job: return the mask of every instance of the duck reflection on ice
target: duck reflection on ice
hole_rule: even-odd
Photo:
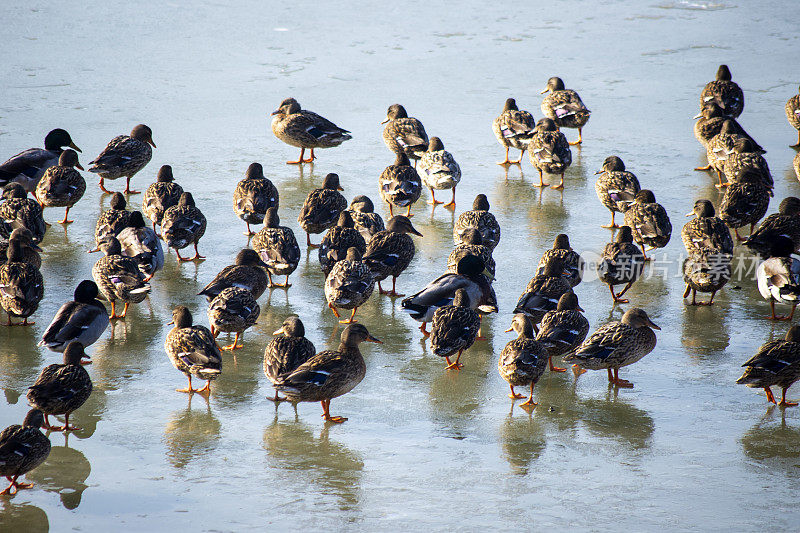
[[[646,411],[637,408],[619,397],[617,389],[608,392],[604,400],[592,398],[580,401],[577,406],[582,425],[591,433],[597,436],[614,438],[633,449],[644,449],[649,447],[654,428],[654,421]]]
[[[788,425],[785,419],[785,411],[771,404],[765,415],[749,430],[742,436],[741,441],[743,452],[750,459],[764,466],[784,471],[784,473],[793,477],[797,477],[797,470],[800,463],[800,428]],[[779,415],[780,421],[775,420]]]
[[[506,418],[500,430],[500,439],[504,458],[509,464],[514,474],[523,476],[528,474],[531,463],[537,459],[545,448],[547,440],[541,418],[518,410],[523,416],[514,416],[512,411]]]
[[[15,504],[13,499],[2,498],[0,501],[0,525],[3,531],[28,532],[45,532],[49,531],[49,521],[46,512],[37,506],[29,504]]]
[[[81,451],[67,446],[67,438],[62,446],[52,446],[47,460],[39,467],[30,472],[27,477],[35,483],[37,487],[47,492],[54,492],[58,493],[63,506],[71,510],[76,508],[80,505],[83,493],[88,487],[85,482],[91,473],[91,464]],[[56,435],[51,434],[51,439]]]
[[[206,455],[217,448],[220,438],[221,424],[211,410],[208,400],[204,398],[200,398],[203,407],[192,409],[192,400],[195,395],[189,395],[188,402],[186,409],[174,412],[164,431],[167,450],[167,458],[176,469],[183,469],[195,457]]]

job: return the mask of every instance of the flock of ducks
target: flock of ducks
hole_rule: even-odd
[[[412,207],[427,187],[432,205],[441,204],[434,192],[451,189],[453,198],[444,206],[454,208],[461,169],[440,138],[428,136],[422,123],[397,103],[388,108],[382,138],[396,160],[378,176],[380,199],[388,204],[390,218],[385,224],[368,195],[356,195],[348,206],[338,175],[328,173],[321,187],[310,191],[297,217],[309,250],[316,248],[325,279],[323,291],[330,310],[345,326],[337,350],[316,351],[299,316],[287,317],[264,352],[263,371],[275,387],[274,401],[321,402],[324,420],[338,424],[347,418],[330,414],[331,400],[349,392],[363,380],[367,367],[358,346],[363,342],[380,342],[356,318],[357,310],[375,293],[400,299],[400,307],[417,321],[434,354],[445,359],[446,369],[459,370],[463,352],[481,340],[481,316],[498,311],[493,253],[502,231],[483,193],[455,221],[446,271],[409,297],[398,292],[397,281],[415,257],[414,237],[422,235],[411,222]],[[40,430],[72,431],[68,418],[92,393],[92,380],[82,365],[91,363],[84,349],[98,340],[112,320],[124,319],[130,305],[144,301],[165,261],[164,243],[181,262],[203,259],[197,247],[207,228],[207,220],[188,192],[175,182],[170,165],[164,165],[144,193],[140,211],[128,210],[126,196],[106,190],[105,181],[126,177],[125,194],[136,194],[129,181],[150,162],[154,145],[151,128],[140,123],[129,134],[113,138],[87,170],[98,174],[100,190],[112,195],[110,207],[97,218],[94,250],[104,253],[92,269],[92,279],[79,282],[72,300],[61,305],[39,344],[63,355],[63,363],[48,365],[26,394],[32,408],[23,422],[0,432],[0,471],[11,483],[2,495],[29,487],[18,478],[46,460],[51,442]],[[773,194],[773,181],[761,147],[735,121],[744,110],[744,96],[724,64],[702,93],[694,134],[707,151],[708,165],[698,169],[715,171],[724,194],[718,212],[710,200],[698,200],[680,234],[688,254],[682,268],[691,305],[712,305],[714,296],[730,279],[735,237],[763,259],[757,273],[759,291],[772,305],[772,319],[791,319],[800,294],[800,260],[791,256],[800,246],[800,199],[784,198],[778,212],[763,219]],[[552,361],[561,356],[577,376],[588,370],[606,370],[612,387],[634,387],[619,376],[619,370],[640,360],[655,348],[657,326],[643,309],[634,307],[592,333],[574,290],[584,278],[585,262],[562,233],[543,255],[515,307],[510,329],[518,336],[504,347],[498,359],[498,372],[508,383],[512,400],[525,398],[514,387],[530,387],[523,408],[534,409],[534,387],[545,371],[565,372]],[[258,163],[252,163],[233,192],[233,208],[253,240],[197,294],[207,297],[209,327],[197,325],[187,306],[175,306],[164,349],[175,368],[189,378],[185,393],[211,394],[211,383],[223,373],[223,351],[241,349],[240,336],[255,323],[261,311],[257,300],[269,287],[291,288],[290,277],[300,263],[301,249],[292,229],[281,225],[279,192]],[[62,225],[87,188],[75,143],[63,128],[48,133],[43,148],[27,149],[0,165],[3,200],[0,204],[0,299],[9,326],[28,325],[45,293],[39,246],[47,229],[42,210],[48,207],[65,207]],[[605,158],[595,186],[599,200],[610,211],[615,237],[605,247],[598,268],[599,279],[608,285],[614,303],[629,302],[622,297],[641,276],[650,251],[667,246],[673,230],[668,213],[616,155]],[[560,190],[572,158],[570,146],[582,143],[582,131],[591,115],[578,94],[555,77],[548,79],[539,122],[510,97],[491,126],[506,155],[500,165],[521,164],[526,150],[543,186],[545,174],[561,178],[549,186]],[[289,97],[271,114],[274,136],[301,151],[294,165],[314,162],[316,149],[335,147],[352,138],[350,133]],[[798,405],[785,399],[786,391],[800,376],[800,328],[794,326],[783,340],[766,343],[750,361],[738,383],[765,389],[769,401],[775,403],[770,386],[782,387],[781,406]],[[800,133],[800,94],[785,106],[789,121]],[[776,302],[793,306],[788,318],[775,315]],[[216,342],[220,333],[236,334],[231,344],[222,347]],[[569,143],[562,129],[578,129],[578,139]],[[49,417],[64,415],[64,425],[52,426]],[[750,237],[740,237],[738,229],[750,224]],[[710,294],[708,302],[697,302],[697,292]],[[182,257],[179,251],[192,247],[194,257]],[[520,150],[517,160],[509,160],[509,149]],[[312,235],[323,234],[321,243],[312,245]],[[800,153],[793,163],[800,179]],[[196,389],[192,378],[206,382]]]

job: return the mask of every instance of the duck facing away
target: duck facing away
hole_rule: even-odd
[[[396,292],[396,279],[409,265],[415,254],[415,245],[409,234],[422,237],[422,234],[415,229],[407,217],[401,215],[397,215],[390,219],[386,230],[379,232],[369,241],[363,259],[374,275],[378,285],[379,294],[384,294],[395,297],[405,296]],[[385,291],[379,284],[389,276],[392,277],[392,291]]]
[[[779,235],[787,236],[792,240],[795,252],[800,248],[800,199],[793,197],[787,197],[782,200],[779,207],[779,212],[766,217],[743,244],[764,259],[769,259],[772,241]]]
[[[198,393],[207,395],[211,393],[210,383],[221,375],[222,369],[222,355],[214,337],[208,329],[199,325],[192,325],[192,315],[186,306],[178,306],[172,313],[173,320],[168,324],[175,324],[167,335],[164,346],[167,354],[174,367],[186,375],[189,381],[187,389],[176,389],[177,392]],[[206,381],[206,385],[200,389],[193,389],[192,384],[192,375]]]
[[[268,276],[266,270],[267,266],[254,250],[246,248],[238,252],[233,265],[229,265],[223,268],[198,294],[206,297],[209,303],[228,287],[238,287],[250,291],[257,300],[266,290],[268,286]]]
[[[789,122],[798,132],[798,140],[797,144],[791,145],[792,148],[800,148],[800,89],[797,94],[791,97],[787,102],[785,108],[787,118]]]
[[[171,165],[163,165],[159,170],[157,176],[157,181],[148,186],[144,194],[142,201],[142,211],[152,222],[154,232],[157,225],[161,225],[165,211],[172,206],[177,205],[183,192],[183,188],[174,181],[173,171]]]
[[[448,257],[447,264],[447,272],[456,273],[458,262],[467,255],[474,255],[480,257],[484,262],[486,268],[493,277],[496,273],[496,263],[492,255],[492,250],[483,244],[483,238],[481,234],[477,229],[467,227],[461,235],[462,242],[456,245]]]
[[[96,224],[94,232],[96,247],[89,252],[95,252],[100,251],[100,245],[110,237],[115,237],[126,227],[128,227],[132,212],[127,210],[127,203],[123,194],[118,192],[112,194],[109,204],[109,208],[101,213]]]
[[[485,194],[478,194],[473,203],[472,210],[461,213],[458,217],[454,225],[453,232],[453,240],[454,244],[458,244],[462,242],[463,235],[466,229],[470,228],[478,230],[481,234],[482,238],[482,244],[492,250],[498,245],[501,235],[501,231],[500,226],[493,214],[490,211],[490,205]]]
[[[645,262],[649,260],[645,251],[665,247],[671,238],[672,228],[671,222],[665,208],[657,202],[651,190],[643,189],[636,196],[634,202],[626,212],[624,217],[625,225],[631,228],[633,240],[641,246]]]
[[[609,156],[603,162],[602,169],[596,172],[599,176],[595,184],[595,191],[602,204],[612,213],[612,219],[610,224],[600,226],[606,228],[619,228],[615,221],[616,213],[625,213],[636,196],[641,189],[638,178],[631,172],[627,171],[624,163],[618,156]]]
[[[319,234],[336,224],[340,212],[347,208],[347,201],[339,191],[345,190],[340,186],[339,175],[330,172],[325,178],[322,187],[311,191],[306,198],[298,216],[298,222],[307,235],[307,247],[316,249],[319,245],[311,244],[310,233]]]
[[[300,318],[296,316],[290,316],[285,319],[281,327],[273,333],[273,338],[265,349],[263,364],[264,373],[273,384],[277,383],[283,375],[292,372],[316,354],[316,350],[312,342],[305,338],[305,331],[304,326]],[[273,400],[277,402],[286,400],[286,398],[280,398],[277,389]]]
[[[769,301],[771,310],[770,320],[787,320],[791,321],[800,296],[800,260],[792,256],[794,250],[792,240],[782,235],[776,237],[772,243],[770,254],[770,258],[762,262],[757,268],[756,275],[758,288],[763,298]],[[792,312],[787,316],[776,316],[775,311],[775,302],[792,305]]]
[[[722,109],[725,115],[735,118],[741,115],[744,108],[744,95],[742,90],[733,80],[728,66],[723,64],[719,66],[715,80],[706,84],[700,95],[700,103],[701,107],[707,102],[712,101],[716,102]]]
[[[205,233],[207,222],[206,218],[196,206],[191,193],[183,192],[177,205],[171,207],[166,210],[162,219],[162,236],[169,247],[175,249],[178,262],[202,260],[206,257],[199,254],[198,245],[199,241]],[[189,259],[181,257],[180,250],[189,246],[194,245],[195,255]]]
[[[130,303],[139,303],[143,301],[152,288],[145,280],[145,275],[140,270],[136,261],[121,254],[121,243],[113,236],[100,246],[105,255],[96,262],[92,269],[92,276],[104,298],[111,303],[112,309],[110,319],[120,319],[125,318]],[[116,315],[116,303],[119,299],[125,303],[122,315]]]
[[[536,338],[545,348],[548,353],[548,364],[550,371],[562,372],[566,369],[554,366],[552,361],[553,357],[561,356],[571,352],[581,344],[585,339],[589,329],[589,322],[582,314],[583,309],[579,305],[577,296],[571,291],[562,295],[555,310],[549,311],[543,317],[539,325],[539,332]],[[573,371],[578,375],[585,371],[577,365],[573,365]]]
[[[337,224],[329,229],[323,239],[318,249],[318,259],[322,270],[325,277],[329,274],[335,263],[345,258],[349,248],[354,247],[363,255],[367,249],[366,241],[358,230],[354,228],[354,221],[347,210],[340,212]]]
[[[42,250],[35,242],[32,233],[26,228],[20,227],[13,230],[7,240],[0,240],[0,265],[4,265],[7,260],[8,249],[11,241],[15,241],[19,244],[22,254],[22,261],[31,264],[40,270],[42,262],[40,254]]]
[[[519,110],[514,98],[508,98],[500,115],[493,120],[492,127],[493,131],[498,141],[505,149],[505,159],[498,165],[520,164],[530,141],[534,133],[535,120],[529,111]],[[509,158],[509,148],[514,148],[520,150],[519,158],[513,162]]]
[[[404,153],[409,159],[418,160],[427,149],[429,140],[423,125],[418,119],[408,116],[404,107],[399,104],[393,104],[388,108],[386,118],[381,124],[386,124],[383,131],[383,139],[385,144],[393,153],[398,154]]]
[[[31,264],[25,262],[19,241],[10,241],[7,252],[7,260],[0,268],[0,303],[7,313],[7,326],[30,326],[36,323],[27,319],[36,311],[44,295],[44,284],[43,277],[38,268]],[[12,317],[20,317],[24,320],[19,323],[12,322]]]
[[[49,455],[51,447],[50,441],[40,430],[44,423],[43,413],[37,409],[32,409],[27,414],[22,425],[14,424],[4,429],[0,434],[0,475],[4,476],[10,481],[10,485],[0,493],[0,496],[13,495],[20,489],[29,489],[33,487],[33,483],[20,483],[18,478],[34,469],[44,462]]]
[[[235,338],[230,345],[220,348],[224,350],[234,350],[244,347],[238,343],[240,335],[247,329],[254,325],[260,314],[260,307],[253,295],[249,290],[233,286],[224,289],[210,302],[207,312],[212,334],[216,338],[220,332],[235,333]]]
[[[553,261],[561,261],[563,269],[562,274],[573,288],[582,282],[585,266],[585,262],[578,252],[572,249],[568,235],[559,233],[556,237],[552,248],[544,252],[538,264],[536,274],[538,275],[543,273],[547,264]]]
[[[525,290],[519,298],[513,313],[522,313],[529,317],[535,330],[547,312],[556,309],[561,296],[572,290],[572,286],[563,274],[564,268],[563,262],[559,260],[552,260],[546,264],[542,273],[534,276],[527,284]]]
[[[792,326],[785,335],[785,339],[772,341],[763,344],[755,355],[741,366],[747,367],[743,374],[736,382],[752,388],[761,388],[765,390],[768,401],[774,404],[777,403],[771,390],[772,386],[776,385],[782,388],[781,402],[777,405],[784,407],[798,406],[797,402],[786,401],[786,393],[789,387],[800,378],[800,326]]]
[[[122,255],[132,258],[137,264],[141,272],[146,276],[145,281],[150,281],[157,271],[162,270],[164,263],[164,255],[161,242],[154,230],[147,226],[140,211],[132,211],[129,220],[129,225],[119,232],[117,238],[120,242]]]
[[[73,223],[68,218],[69,209],[82,198],[86,188],[86,182],[79,172],[75,168],[83,170],[78,160],[77,154],[72,148],[62,152],[57,165],[48,168],[43,175],[36,187],[34,194],[43,207],[66,207],[64,218],[58,223],[65,224]]]
[[[421,194],[422,184],[420,176],[410,163],[406,153],[398,152],[395,162],[384,170],[379,177],[380,194],[382,199],[389,205],[390,217],[394,216],[393,207],[407,208],[406,217],[412,217],[411,210],[412,205],[418,200]]]
[[[579,133],[578,140],[568,144],[572,145],[580,145],[582,141],[582,129],[589,120],[591,111],[587,109],[577,92],[565,88],[564,83],[559,77],[551,77],[541,94],[551,93],[542,100],[541,109],[544,115],[555,122],[559,128],[577,128]]]
[[[66,146],[78,152],[82,152],[75,144],[66,130],[58,128],[49,132],[44,139],[44,148],[30,148],[11,157],[0,166],[0,187],[4,187],[7,183],[16,182],[20,184],[26,192],[33,193],[39,180],[48,168],[57,164],[63,150]]]
[[[245,178],[238,183],[233,193],[233,208],[237,216],[246,223],[247,227],[246,235],[250,236],[256,234],[250,229],[250,224],[262,224],[268,208],[272,207],[279,208],[279,196],[278,191],[271,181],[264,176],[262,164],[258,163],[252,163],[247,170]]]
[[[144,124],[136,125],[129,135],[120,135],[112,139],[98,157],[90,162],[89,172],[97,173],[100,177],[99,187],[105,193],[112,194],[104,186],[104,180],[109,179],[113,180],[122,177],[126,177],[126,194],[138,194],[140,191],[130,190],[130,179],[150,162],[152,155],[152,147],[156,147],[152,137],[152,130]]]
[[[272,119],[271,128],[276,137],[285,143],[295,147],[301,147],[301,153],[297,161],[287,161],[287,164],[293,164],[312,163],[316,158],[313,149],[335,147],[352,138],[349,131],[341,128],[332,122],[313,112],[301,109],[300,104],[293,98],[288,98],[282,101],[278,109],[272,113]],[[306,149],[310,149],[310,155],[309,159],[304,159],[304,153]]]
[[[683,295],[684,299],[692,295],[691,305],[713,305],[713,299],[715,295],[729,280],[731,276],[731,267],[732,255],[713,248],[704,248],[691,251],[682,264],[683,278],[686,285],[686,289]],[[712,293],[708,302],[696,302],[696,292]]]
[[[481,324],[481,319],[478,313],[471,307],[469,295],[465,289],[461,288],[456,290],[451,304],[440,307],[433,313],[430,337],[430,343],[432,351],[435,355],[445,358],[447,364],[446,368],[459,370],[464,366],[459,361],[463,352],[475,343]],[[455,362],[450,362],[450,356],[457,354]]]
[[[435,205],[444,203],[435,199],[435,190],[452,189],[452,200],[444,205],[444,207],[455,207],[455,200],[456,188],[461,178],[461,169],[450,152],[446,151],[442,142],[439,137],[431,137],[427,150],[420,159],[418,172],[424,185],[428,188],[431,194],[430,204]]]
[[[372,236],[386,228],[382,218],[379,214],[374,212],[374,205],[371,199],[364,195],[360,195],[353,198],[348,209],[350,215],[354,222],[355,228],[359,230],[367,243],[369,242]]]
[[[13,182],[4,186],[2,196],[3,200],[0,204],[0,237],[9,238],[11,233],[18,228],[24,228],[31,232],[34,242],[39,243],[44,237],[47,227],[43,217],[43,212],[40,204],[36,201],[27,197],[27,193],[19,183]]]
[[[538,405],[533,400],[533,389],[547,368],[548,354],[543,344],[535,339],[532,325],[525,314],[517,314],[513,317],[511,326],[504,331],[508,332],[515,331],[519,337],[508,342],[501,352],[498,362],[498,370],[501,376],[509,384],[511,391],[508,397],[513,400],[525,398],[523,394],[515,393],[514,386],[530,386],[530,394],[527,400],[520,406],[524,408],[534,408]]]
[[[47,347],[50,351],[63,352],[72,341],[80,342],[83,347],[89,346],[96,342],[109,325],[109,315],[104,305],[98,300],[99,290],[97,284],[91,280],[84,280],[79,283],[74,292],[74,299],[63,304],[58,311],[43,335],[38,345]]]
[[[335,263],[326,278],[324,286],[324,292],[329,307],[337,319],[341,316],[336,308],[352,309],[350,318],[339,322],[349,324],[357,321],[354,318],[358,308],[368,300],[374,290],[375,278],[369,266],[362,260],[360,251],[356,247],[352,247],[347,250],[345,259]]]
[[[631,229],[627,226],[621,226],[614,241],[606,245],[602,254],[602,259],[597,268],[599,279],[609,286],[614,303],[627,303],[629,300],[621,298],[641,275],[645,262],[644,255],[640,249],[634,244]],[[615,294],[614,285],[626,284],[621,292]]]
[[[288,278],[296,269],[300,260],[300,249],[293,231],[289,227],[281,226],[277,208],[268,208],[264,221],[265,227],[255,234],[252,243],[252,247],[259,255],[266,266],[268,278],[268,287],[291,288]],[[286,278],[283,284],[274,283],[272,275],[282,275]]]
[[[565,171],[572,163],[572,154],[565,136],[558,129],[554,121],[548,118],[542,118],[537,125],[536,131],[529,145],[529,158],[532,165],[538,170],[540,181],[536,187],[543,187],[547,185],[543,183],[543,173],[560,175],[560,183],[550,186],[554,189],[563,189]]]

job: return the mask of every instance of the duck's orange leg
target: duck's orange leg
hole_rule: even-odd
[[[304,162],[304,156],[305,148],[301,148],[301,152],[299,157],[298,160],[294,161],[287,161],[286,164],[296,164],[298,165]]]
[[[123,193],[130,194],[138,194],[141,192],[139,191],[130,189],[130,182],[131,178],[129,175],[127,178],[126,188]]]
[[[340,320],[339,323],[345,324],[349,324],[358,322],[358,321],[354,319],[354,317],[358,308],[359,307],[354,307],[351,313],[351,317],[348,319],[344,320]]]
[[[346,417],[336,416],[330,416],[330,405],[331,399],[323,400],[321,402],[323,409],[323,413],[322,417],[328,422],[337,423],[342,423],[348,419]]]
[[[99,186],[102,192],[106,193],[107,194],[113,194],[113,192],[105,188],[104,183],[104,178],[102,177],[100,177]]]
[[[462,366],[464,365],[459,362],[462,352],[463,354],[463,349],[458,352],[457,357],[455,362],[451,363],[448,356],[447,358],[446,356],[446,360],[448,364],[449,365],[445,368],[447,369],[454,369],[459,370],[464,367]]]
[[[65,212],[64,219],[58,222],[61,224],[69,224],[74,222],[74,220],[69,220],[68,218],[68,214],[71,207],[72,206],[67,206]]]
[[[498,165],[507,165],[512,163],[509,159],[509,146],[505,146],[505,157],[504,161],[500,162],[497,162]]]
[[[335,316],[336,318],[340,318],[340,315],[336,309],[333,305],[334,304],[329,303],[328,305],[331,310]]]
[[[612,215],[612,219],[610,224],[606,225],[602,225],[600,226],[604,228],[611,229],[618,228],[619,227],[615,222],[615,211],[611,210]]]
[[[617,387],[626,388],[633,388],[634,386],[632,383],[626,380],[623,380],[618,377],[618,368],[613,368],[613,379],[611,373],[611,369],[608,369],[609,375],[609,382]]]
[[[777,403],[769,386],[764,388],[768,402],[775,404]]]
[[[316,158],[314,154],[314,148],[311,148],[310,151],[310,158],[306,159],[302,159],[302,154],[301,157],[301,161],[307,163],[313,163],[313,162]]]
[[[436,205],[444,203],[435,199],[435,193],[434,189],[429,187],[429,190],[431,194],[431,201],[427,202],[431,205]]]
[[[534,409],[538,405],[537,403],[533,401],[533,397],[534,383],[532,382],[530,386],[530,394],[528,400],[527,400],[521,404],[520,403],[520,407],[528,409]]]
[[[549,369],[550,371],[555,372],[565,372],[567,368],[558,367],[553,365],[552,358],[553,357],[549,357],[548,359]]]
[[[798,405],[798,402],[793,402],[787,401],[785,397],[788,387],[783,387],[782,390],[781,402],[778,405],[782,407],[793,407]]]
[[[232,351],[241,348],[243,348],[243,344],[238,344],[240,333],[236,331],[234,340],[232,344],[220,348],[224,350],[228,350]]]
[[[512,399],[520,399],[525,398],[525,395],[523,394],[516,393],[513,385],[510,385],[511,392],[508,396]]]
[[[452,207],[454,208],[456,204],[455,195],[456,197],[456,187],[454,186],[452,190],[452,198],[450,202],[446,203],[443,207],[447,208]]]
[[[426,328],[426,322],[423,322],[419,329],[422,333],[425,338],[429,337],[430,335]]]

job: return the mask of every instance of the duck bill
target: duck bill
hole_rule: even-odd
[[[339,191],[344,191],[344,189],[340,186],[338,186],[337,189]]]
[[[32,249],[38,252],[43,252],[43,251],[36,243],[32,242],[29,243],[31,244],[27,245]]]
[[[284,333],[284,329],[282,328],[280,328],[272,333],[273,337],[274,336],[280,335]]]
[[[508,329],[504,330],[504,332],[509,332],[513,331],[513,327],[509,327]]]
[[[482,275],[486,276],[490,281],[494,281],[495,279],[494,275],[486,268],[483,269]]]
[[[423,234],[422,234],[412,226],[411,228],[410,226],[409,233],[421,237],[423,237]]]
[[[691,217],[695,215],[695,213],[694,212],[690,212],[685,215],[687,217]]]
[[[151,146],[155,148],[157,147],[153,140],[152,139],[148,139],[147,143],[151,145]]]
[[[280,109],[278,109],[274,111],[269,115],[272,116],[279,114],[281,112]]]
[[[696,120],[702,118],[702,113],[698,114],[692,118]]]
[[[171,321],[166,324],[168,325],[174,325],[175,322],[174,319],[172,320]]]
[[[597,175],[602,174],[604,172],[602,169],[597,171],[593,174]]]
[[[79,163],[76,163],[75,167],[80,170],[85,170],[83,166]]]
[[[390,119],[387,117],[385,120],[380,123],[380,124],[384,124],[388,123]]]
[[[383,341],[380,340],[368,334],[365,340],[369,342],[377,343],[378,344],[383,344]]]
[[[647,320],[647,324],[654,329],[659,330],[661,330],[662,329],[658,326],[648,318]]]
[[[81,149],[77,147],[78,146],[73,143],[75,142],[70,142],[68,145],[69,147],[73,149],[77,152],[82,153]]]
[[[540,91],[540,94],[544,94],[548,92],[549,90],[550,89],[546,87],[544,90]]]
[[[585,310],[579,305],[577,305],[576,308],[577,311],[581,312],[585,312]]]

